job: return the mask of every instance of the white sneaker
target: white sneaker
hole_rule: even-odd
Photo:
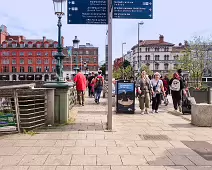
[[[155,113],[158,113],[158,110],[156,110]]]
[[[182,112],[182,108],[183,107],[179,106],[179,112]]]
[[[141,114],[143,115],[144,114],[144,110],[141,110]]]
[[[155,110],[153,110],[150,112],[154,114],[155,112]]]

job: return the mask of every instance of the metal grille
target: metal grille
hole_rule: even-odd
[[[159,141],[164,140],[169,140],[168,136],[164,135],[150,135],[146,134],[148,135],[139,135],[142,139],[147,140],[156,140],[154,141],[161,140]]]

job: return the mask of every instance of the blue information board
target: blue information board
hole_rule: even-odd
[[[108,22],[108,12],[107,14],[108,5],[107,0],[68,0],[67,3],[68,3],[67,6],[68,7],[67,11],[67,20],[68,24],[107,24]]]
[[[152,19],[153,17],[153,0],[113,0],[113,18],[120,19]]]

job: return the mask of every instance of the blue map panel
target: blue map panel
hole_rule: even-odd
[[[68,24],[108,24],[108,12],[107,14],[108,5],[107,0],[68,0],[67,3],[67,20]]]
[[[152,19],[153,17],[153,0],[113,0],[113,18],[120,19]]]

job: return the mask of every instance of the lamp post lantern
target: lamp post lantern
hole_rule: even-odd
[[[79,69],[78,64],[78,55],[79,43],[80,41],[77,37],[76,35],[73,41],[73,47],[75,50],[76,61],[76,65],[74,69],[76,73],[77,73]]]
[[[137,49],[138,47],[137,55],[138,53],[137,60],[137,68],[139,68],[140,62],[139,63],[140,59],[139,61],[140,56],[139,52],[140,54],[140,26],[141,26],[145,23],[142,21],[138,23],[138,45]]]

